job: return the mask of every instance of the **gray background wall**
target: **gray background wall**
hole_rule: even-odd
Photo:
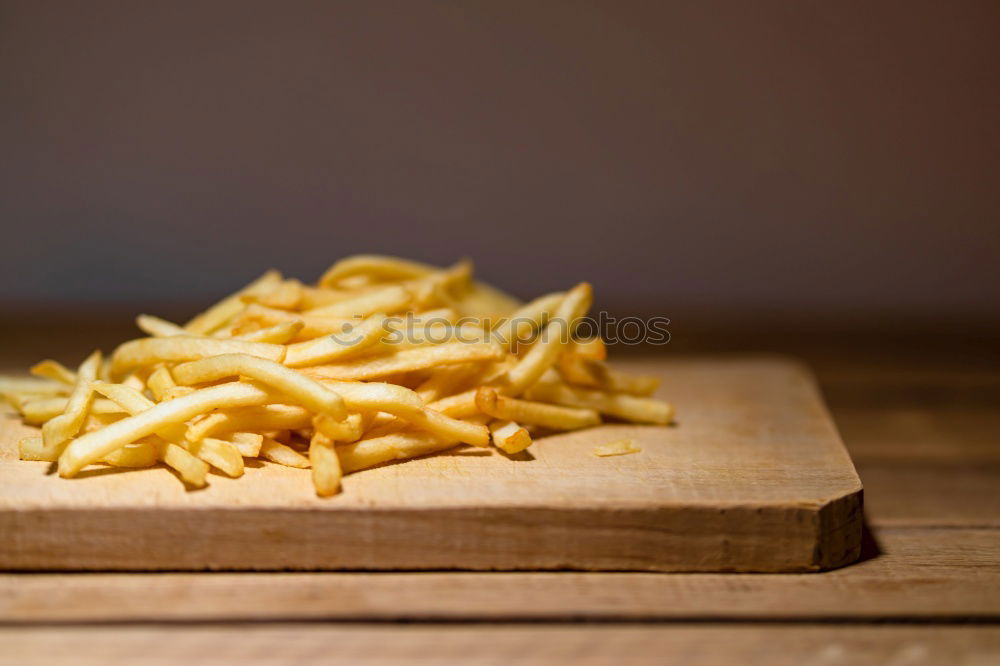
[[[31,302],[145,304],[207,301],[273,265],[305,278],[315,277],[332,259],[353,252],[380,251],[440,262],[471,255],[486,278],[526,296],[588,277],[607,306],[653,312],[694,306],[722,311],[996,314],[1000,267],[1000,2],[733,2],[0,2],[0,304],[11,309]]]

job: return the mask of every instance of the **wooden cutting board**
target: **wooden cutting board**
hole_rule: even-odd
[[[242,479],[213,476],[207,489],[187,492],[167,468],[122,471],[95,466],[71,481],[54,476],[48,463],[17,461],[17,439],[32,432],[6,411],[0,423],[0,568],[18,570],[385,569],[558,569],[675,571],[813,571],[844,565],[858,558],[861,534],[861,484],[808,370],[792,361],[771,356],[632,361],[618,366],[663,375],[660,395],[678,406],[675,427],[613,425],[539,439],[526,455],[510,458],[493,451],[467,448],[365,471],[345,477],[342,495],[327,500],[314,497],[308,472],[267,463],[248,468]],[[642,453],[601,459],[591,453],[595,445],[634,437]]]

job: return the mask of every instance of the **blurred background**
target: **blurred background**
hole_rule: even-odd
[[[614,313],[669,316],[676,342],[702,329],[765,338],[765,331],[834,332],[989,336],[996,333],[1000,290],[1000,5],[994,0],[954,2],[497,2],[3,2],[0,6],[0,221],[4,250],[0,270],[0,306],[8,327],[110,312],[113,325],[127,327],[136,309],[184,318],[272,266],[311,281],[334,259],[355,252],[390,253],[444,264],[469,255],[483,278],[524,297],[588,279],[597,287],[597,305]],[[23,346],[38,338],[28,331],[12,342]]]

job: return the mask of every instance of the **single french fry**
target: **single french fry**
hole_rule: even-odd
[[[347,362],[314,366],[302,369],[304,373],[312,377],[345,380],[364,380],[378,378],[398,373],[425,369],[444,364],[470,362],[494,361],[503,357],[504,353],[501,348],[493,344],[459,343],[451,343],[430,347],[420,347],[374,357],[366,357]]]
[[[245,354],[234,353],[215,356],[181,364],[174,367],[172,373],[175,381],[182,386],[215,381],[226,377],[245,376],[257,380],[297,403],[319,413],[327,414],[339,420],[345,418],[347,413],[344,401],[335,391],[311,378],[275,362]]]
[[[270,404],[217,412],[206,416],[189,425],[186,432],[186,439],[193,441],[223,433],[235,432],[295,429],[309,427],[313,415],[307,409],[298,406],[277,404]]]
[[[571,430],[596,425],[601,422],[599,414],[594,410],[573,408],[501,396],[494,388],[482,387],[476,393],[476,404],[480,411],[497,419],[510,420],[537,425],[557,430]]]
[[[337,454],[344,474],[349,473],[394,460],[403,460],[455,447],[459,442],[452,440],[444,440],[430,433],[405,432],[392,434],[376,438],[364,439],[352,444],[337,446]]]
[[[566,352],[560,358],[558,364],[560,374],[568,383],[580,386],[596,388],[613,392],[618,392],[643,397],[647,397],[655,393],[660,383],[660,378],[654,375],[632,375],[617,371],[609,367],[603,361],[584,358],[574,353]]]
[[[339,334],[335,333],[311,340],[288,345],[283,363],[287,366],[295,368],[321,364],[355,355],[369,348],[390,332],[385,326],[385,315],[375,314],[362,321],[348,331]]]
[[[312,421],[315,431],[337,442],[354,442],[361,438],[364,432],[364,416],[360,413],[349,414],[346,419],[339,421],[327,415],[317,415]]]
[[[20,408],[24,422],[33,425],[40,425],[64,413],[70,400],[66,397],[35,398],[24,402]],[[100,399],[92,399],[88,414],[104,414],[119,413],[124,410],[111,401]]]
[[[173,388],[177,386],[168,368],[163,364],[158,364],[147,379],[146,384],[154,396],[157,401],[163,401]]]
[[[197,488],[204,487],[207,483],[208,464],[199,459],[182,447],[176,444],[167,442],[162,444],[159,457],[167,465],[176,470],[184,483]]]
[[[187,450],[200,459],[231,477],[235,478],[243,475],[244,471],[243,457],[239,448],[232,443],[220,439],[210,438],[204,438],[197,441],[187,443]]]
[[[302,298],[302,284],[297,280],[292,279],[281,282],[270,289],[261,293],[245,293],[239,296],[243,302],[257,302],[268,307],[287,310],[295,309],[299,304]]]
[[[164,396],[163,400],[170,400],[190,394],[197,390],[193,387],[183,386],[176,386],[167,390],[166,394]]]
[[[53,449],[60,447],[78,432],[86,419],[93,396],[91,383],[96,380],[101,362],[101,351],[95,351],[77,368],[76,383],[70,395],[64,412],[45,422],[42,428],[42,436],[46,448]]]
[[[189,331],[178,325],[158,317],[146,314],[139,314],[136,319],[136,323],[137,327],[148,335],[158,337],[164,337],[176,335],[186,335]]]
[[[143,468],[155,465],[159,460],[159,452],[157,444],[150,439],[146,439],[123,447],[104,457],[101,462],[117,467],[130,468]]]
[[[508,420],[497,420],[490,423],[489,428],[494,445],[509,454],[516,454],[528,448],[532,443],[532,439],[527,429],[521,426],[517,422]]]
[[[74,476],[87,465],[99,460],[118,448],[154,433],[159,429],[181,423],[213,409],[242,407],[263,404],[274,401],[274,394],[259,385],[242,382],[232,382],[203,389],[156,405],[142,412],[116,422],[101,430],[85,434],[70,442],[59,458],[59,475],[68,478]]]
[[[569,386],[559,383],[539,382],[524,393],[529,399],[594,410],[598,412],[633,422],[666,425],[672,421],[674,413],[674,406],[662,401],[623,394],[583,389]]]
[[[471,389],[458,394],[440,399],[429,404],[428,408],[439,412],[453,418],[465,418],[476,414],[479,410],[476,404],[477,389]]]
[[[60,383],[71,387],[76,384],[76,373],[55,360],[47,359],[33,365],[30,370],[31,374],[38,377],[50,379]]]
[[[305,325],[301,320],[294,319],[289,321],[284,321],[274,325],[251,332],[235,336],[239,339],[252,342],[259,342],[275,344],[286,344],[295,339],[297,335],[301,332]]]
[[[568,292],[566,296],[557,308],[552,318],[546,325],[542,336],[525,356],[508,372],[503,388],[504,394],[516,397],[536,381],[547,370],[555,364],[559,355],[568,342],[575,322],[586,313],[592,299],[592,287],[587,283],[581,283]]]
[[[366,275],[378,280],[397,280],[417,278],[431,273],[437,270],[432,266],[412,261],[392,257],[377,255],[356,255],[338,261],[325,272],[318,282],[321,287],[331,287],[348,278],[359,275]]]
[[[260,451],[260,457],[270,461],[290,467],[303,468],[307,468],[311,465],[308,459],[290,447],[270,437],[264,437]]]
[[[602,457],[632,454],[641,452],[641,448],[636,445],[633,439],[623,439],[601,445],[595,446],[593,450],[594,455]]]
[[[19,440],[19,459],[27,461],[38,461],[53,462],[57,460],[61,452],[57,447],[46,447],[41,436],[33,436],[31,437],[25,437]]]
[[[179,335],[160,338],[143,338],[124,343],[118,347],[112,356],[111,373],[113,377],[121,377],[134,368],[164,362],[179,362],[192,361],[224,354],[238,353],[258,357],[280,363],[284,359],[285,347],[281,345],[246,341],[234,339],[221,339]]]
[[[310,440],[309,453],[309,461],[311,465],[311,475],[317,495],[321,497],[327,497],[339,493],[342,473],[337,453],[332,439],[317,431]]]
[[[227,297],[188,322],[184,327],[188,333],[198,335],[207,335],[222,327],[241,312],[246,307],[241,297],[246,294],[253,294],[264,293],[281,282],[282,276],[278,271],[270,270],[239,291]]]
[[[377,313],[389,314],[403,310],[414,299],[410,291],[399,285],[393,285],[366,293],[356,297],[310,310],[306,314],[313,316],[336,317],[363,317]]]
[[[344,400],[348,410],[362,412],[369,411],[386,412],[399,416],[419,412],[424,406],[419,396],[411,389],[402,386],[380,382],[356,382],[322,379],[318,379],[321,383],[331,388],[340,394]]]
[[[263,434],[252,432],[233,432],[228,437],[229,441],[235,446],[243,457],[247,457],[254,458],[258,456],[263,440]]]
[[[488,447],[490,439],[489,430],[483,425],[452,418],[434,410],[425,408],[420,413],[401,417],[420,430],[428,431],[441,439],[457,441],[479,447]]]

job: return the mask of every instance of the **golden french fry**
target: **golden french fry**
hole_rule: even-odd
[[[313,379],[278,363],[245,354],[224,354],[176,365],[172,372],[175,381],[181,385],[199,384],[235,376],[245,376],[257,380],[297,403],[319,413],[327,414],[339,420],[345,418],[347,413],[344,401],[338,393]]]
[[[244,464],[240,449],[232,443],[220,439],[210,438],[204,438],[197,441],[187,443],[187,450],[200,459],[231,477],[238,477],[244,474]]]
[[[526,400],[515,399],[500,395],[494,388],[482,387],[476,392],[476,404],[480,411],[498,419],[528,423],[558,430],[571,430],[596,425],[601,422],[599,414],[594,410],[565,407]]]
[[[282,276],[278,271],[270,270],[239,291],[219,302],[187,323],[184,327],[189,334],[207,335],[222,327],[241,312],[245,306],[241,298],[246,294],[254,294],[265,293],[281,282]]]
[[[506,420],[497,420],[490,423],[489,428],[494,445],[509,454],[516,454],[528,448],[532,443],[532,438],[527,430],[514,421]]]
[[[298,406],[277,404],[270,404],[241,409],[222,411],[208,415],[194,422],[187,428],[186,437],[190,442],[221,433],[234,432],[279,430],[305,428],[311,424],[312,415],[307,409]]]
[[[375,314],[360,322],[349,331],[288,345],[283,363],[287,366],[295,368],[325,363],[358,354],[375,344],[390,332],[385,328],[385,315]]]
[[[235,446],[243,457],[248,457],[253,458],[258,456],[263,442],[263,434],[252,432],[233,432],[228,437],[229,441]]]
[[[193,487],[199,488],[207,485],[208,464],[196,457],[179,445],[172,443],[164,443],[161,447],[159,458],[167,465],[177,471],[183,482]]]
[[[297,335],[301,332],[305,325],[301,320],[295,319],[293,320],[281,322],[272,326],[236,336],[239,339],[252,342],[261,342],[275,344],[286,344],[295,339]]]
[[[364,431],[364,416],[358,412],[350,415],[345,419],[338,421],[327,415],[317,415],[312,421],[315,431],[337,442],[354,442],[361,438]]]
[[[339,493],[342,472],[337,453],[332,439],[317,431],[310,440],[309,453],[309,461],[311,465],[311,475],[317,495],[321,497],[327,497]]]
[[[59,475],[68,478],[74,476],[85,466],[101,459],[120,447],[152,434],[164,427],[182,423],[200,414],[216,409],[249,406],[273,402],[274,394],[255,384],[240,382],[233,382],[198,390],[188,395],[158,404],[142,412],[116,422],[101,430],[85,434],[72,441],[63,452],[59,459]]]
[[[436,270],[433,266],[392,257],[377,255],[356,255],[337,262],[326,271],[318,282],[321,287],[331,287],[348,278],[360,275],[370,276],[378,280],[397,280],[417,278],[431,273]]]
[[[604,457],[631,454],[641,452],[641,448],[636,445],[633,439],[623,439],[594,447],[593,451],[594,455]]]
[[[243,302],[257,302],[268,307],[287,310],[295,309],[299,304],[302,298],[302,283],[293,279],[284,281],[276,285],[272,289],[259,293],[245,293],[240,297]]]
[[[76,384],[76,373],[55,360],[47,359],[35,364],[30,369],[31,374],[39,377],[53,380],[60,383],[71,387]]]
[[[152,437],[123,447],[104,457],[101,461],[111,466],[127,468],[141,468],[153,466],[159,461],[159,452],[157,443],[150,441]]]
[[[191,394],[196,390],[195,388],[186,386],[176,386],[167,390],[162,400],[170,400],[179,397]]]
[[[26,423],[33,425],[40,425],[64,413],[70,400],[64,397],[33,399],[23,402],[19,408]],[[122,408],[110,401],[92,398],[88,414],[108,414],[123,412]]]
[[[189,334],[187,330],[180,326],[161,318],[145,314],[139,314],[136,319],[136,324],[139,329],[151,336],[160,337],[164,337],[176,335],[184,335]]]
[[[302,468],[306,468],[310,467],[310,463],[308,459],[290,447],[270,437],[264,437],[260,451],[260,457],[276,463],[291,467]]]
[[[569,350],[562,354],[557,364],[560,374],[568,383],[580,386],[597,388],[613,392],[619,392],[643,397],[647,397],[655,392],[661,380],[654,375],[631,375],[616,371],[609,367],[602,361],[585,358]]]
[[[93,396],[91,383],[96,380],[102,359],[100,351],[95,351],[77,368],[76,383],[70,395],[64,412],[45,422],[42,428],[42,435],[45,447],[51,449],[55,449],[61,446],[78,432],[86,419]]]
[[[285,347],[280,345],[231,339],[221,339],[179,335],[160,338],[146,338],[134,340],[120,345],[112,355],[111,375],[115,377],[121,377],[131,370],[139,366],[151,365],[162,362],[179,362],[192,361],[220,355],[237,353],[258,357],[280,363],[284,359]]]
[[[338,392],[343,398],[348,409],[352,411],[367,412],[365,411],[385,412],[398,416],[403,416],[420,412],[424,406],[422,401],[415,391],[406,387],[382,382],[352,382],[335,380],[319,379],[320,382]]]
[[[372,314],[379,313],[390,314],[404,309],[413,299],[411,292],[401,285],[393,285],[366,293],[351,299],[333,303],[309,311],[305,314],[313,316],[336,317],[365,317]]]
[[[489,430],[483,425],[452,418],[434,410],[425,408],[417,414],[403,416],[402,418],[410,423],[418,429],[430,432],[440,439],[457,441],[479,447],[488,447],[490,439]]]
[[[629,395],[582,389],[558,383],[540,382],[526,391],[526,395],[529,399],[594,410],[598,412],[633,422],[666,425],[672,421],[674,413],[673,405],[662,401]]]
[[[458,342],[429,347],[420,347],[374,357],[367,357],[337,364],[318,365],[302,369],[305,374],[316,378],[347,380],[364,380],[378,378],[398,373],[425,369],[444,364],[498,360],[503,357],[503,350],[496,345],[476,343],[469,344]]]
[[[394,460],[403,460],[455,447],[459,442],[452,440],[443,440],[430,433],[396,433],[385,436],[361,440],[352,444],[337,446],[337,452],[343,473],[349,473]]]
[[[149,376],[147,379],[146,384],[154,396],[157,401],[163,401],[170,392],[176,385],[168,368],[163,364],[159,364]]]
[[[453,418],[465,418],[476,414],[479,410],[476,404],[477,389],[471,389],[455,395],[440,399],[429,404],[428,408],[439,412]]]
[[[40,461],[53,462],[57,460],[61,452],[57,447],[45,447],[42,437],[36,436],[31,437],[26,437],[19,440],[19,459],[27,461]]]

